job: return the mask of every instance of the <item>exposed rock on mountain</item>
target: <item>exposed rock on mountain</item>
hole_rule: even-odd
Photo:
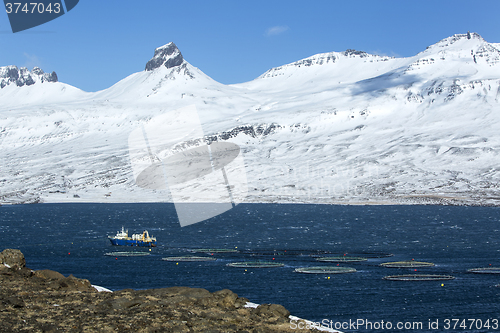
[[[4,88],[8,85],[15,83],[18,87],[34,85],[37,82],[43,83],[46,82],[58,82],[57,74],[54,72],[50,73],[46,73],[41,69],[35,66],[31,72],[25,67],[18,68],[17,66],[6,66],[4,67],[0,67],[0,88]]]
[[[155,50],[153,58],[147,62],[145,69],[147,71],[151,71],[156,69],[163,65],[167,68],[175,67],[181,65],[184,61],[183,57],[177,46],[172,42],[156,49]]]

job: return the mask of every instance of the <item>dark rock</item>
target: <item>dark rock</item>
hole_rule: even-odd
[[[255,313],[260,316],[269,317],[289,318],[290,312],[285,308],[281,305],[275,304],[261,304],[255,309]]]
[[[358,56],[362,58],[367,57],[368,55],[367,53],[363,51],[359,51],[352,49],[347,49],[344,53],[345,56]]]
[[[234,308],[235,306],[235,301],[237,300],[238,296],[238,295],[227,289],[225,289],[213,293],[213,294],[218,300],[217,304],[221,307],[224,308]]]
[[[58,82],[58,78],[56,73],[54,71],[51,73],[47,73],[43,74],[42,78],[42,82]]]
[[[15,296],[12,296],[5,298],[3,301],[4,304],[12,306],[14,308],[20,308],[24,307],[24,301],[20,298]]]
[[[0,253],[0,259],[1,263],[10,266],[10,268],[15,269],[20,269],[24,267],[25,267],[26,262],[24,256],[20,250],[14,249],[6,249]]]
[[[119,310],[127,309],[141,305],[144,303],[144,299],[140,298],[129,299],[125,297],[119,297],[121,298],[116,298],[104,301],[98,305],[99,308]]]
[[[3,84],[7,85],[12,82],[15,82],[19,77],[19,71],[17,67],[15,66],[5,66],[7,67],[0,68],[0,78],[4,79],[5,80],[1,80],[3,86]]]
[[[34,271],[26,267],[23,267],[17,271],[17,274],[24,277],[30,277],[34,275]]]
[[[41,278],[46,279],[52,279],[57,280],[66,278],[65,277],[65,276],[58,272],[50,270],[37,270],[39,271],[35,271],[34,275]]]
[[[145,69],[147,71],[151,71],[156,69],[163,65],[167,68],[175,67],[181,65],[184,61],[182,54],[174,43],[170,42],[170,43],[156,49],[153,58],[147,62]]]
[[[34,67],[31,72],[34,74],[39,75],[43,75],[44,73],[44,72],[41,68],[37,67]]]
[[[57,282],[58,286],[57,289],[61,289],[63,288],[68,290],[83,291],[94,291],[95,289],[88,280],[84,279],[80,279],[76,278],[72,275],[69,276],[63,279],[59,279]]]
[[[12,275],[12,270],[6,266],[2,264],[0,264],[0,275]]]

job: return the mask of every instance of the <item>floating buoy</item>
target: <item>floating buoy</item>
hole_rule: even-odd
[[[178,263],[175,264],[178,265]]]

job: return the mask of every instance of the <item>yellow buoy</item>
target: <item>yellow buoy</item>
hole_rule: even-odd
[[[178,263],[175,264],[178,265]]]
[[[330,279],[330,277],[327,278]]]
[[[445,284],[441,284],[442,288],[444,285]]]

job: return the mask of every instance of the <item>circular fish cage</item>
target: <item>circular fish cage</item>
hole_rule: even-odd
[[[334,274],[351,273],[356,272],[356,269],[348,267],[323,266],[319,266],[317,267],[307,267],[297,268],[296,267],[295,272],[299,273],[314,274]]]
[[[341,256],[335,256],[333,257],[324,257],[316,258],[317,261],[326,262],[333,262],[337,263],[348,262],[360,262],[367,261],[367,258],[361,257]]]
[[[410,260],[409,261],[389,262],[380,264],[380,266],[391,268],[413,268],[432,267],[436,265],[434,263],[426,262],[422,262]]]
[[[209,248],[205,249],[191,249],[190,252],[199,253],[238,253],[239,251],[235,249],[212,249]]]
[[[267,268],[282,267],[285,265],[282,263],[273,262],[253,261],[249,261],[245,262],[235,262],[227,264],[227,266],[231,267],[242,268]]]
[[[383,277],[384,280],[397,281],[434,281],[451,280],[455,278],[454,276],[447,275],[443,275],[421,274],[409,274],[407,275],[397,275],[387,276]]]
[[[185,262],[195,262],[210,261],[214,261],[218,259],[211,257],[190,256],[180,256],[178,257],[166,257],[161,259],[165,261]]]
[[[113,252],[105,253],[106,256],[116,256],[114,257],[121,256],[146,256],[151,254],[148,252],[139,252],[131,251],[129,252]]]
[[[315,256],[320,255],[331,254],[331,252],[323,250],[301,249],[248,249],[246,250],[242,250],[241,252],[248,255],[255,256]]]
[[[470,273],[481,274],[500,274],[500,267],[488,267],[484,268],[477,268],[469,269],[466,271]]]

